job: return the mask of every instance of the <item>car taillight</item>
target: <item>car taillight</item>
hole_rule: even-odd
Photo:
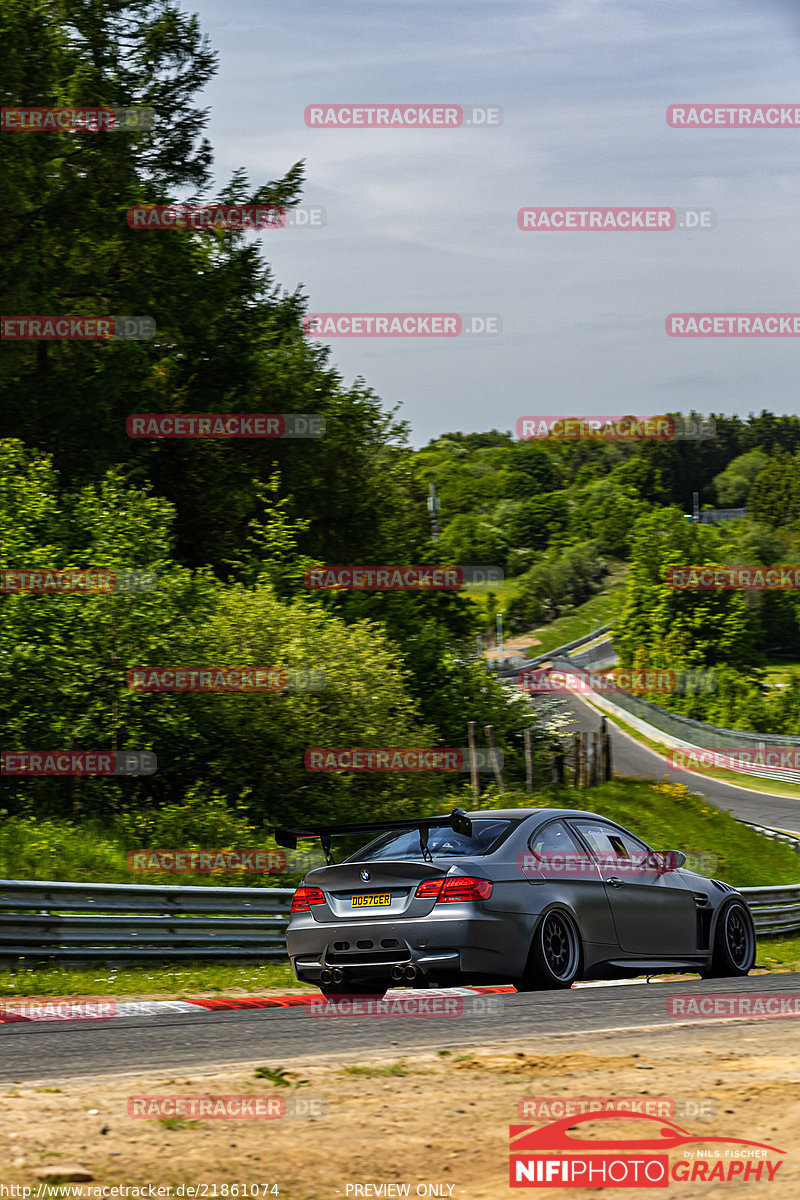
[[[301,887],[296,888],[292,901],[290,912],[292,913],[309,911],[310,906],[323,903],[325,902],[325,897],[321,889],[314,887]]]
[[[490,898],[493,891],[493,884],[490,880],[470,877],[453,876],[440,880],[431,880],[420,883],[414,896],[422,898],[435,898],[437,903],[450,902],[478,901]]]
[[[439,893],[443,882],[441,879],[434,879],[425,881],[419,884],[414,897],[421,898],[438,898]]]

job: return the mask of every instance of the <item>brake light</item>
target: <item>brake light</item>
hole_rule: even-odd
[[[303,912],[308,912],[311,905],[321,904],[325,902],[325,898],[321,889],[314,887],[301,887],[296,888],[292,901],[290,913]]]
[[[431,880],[420,883],[414,896],[422,898],[435,898],[437,903],[450,902],[473,902],[489,899],[493,892],[493,883],[485,879],[469,877],[452,876],[441,880]]]
[[[421,898],[437,898],[441,889],[443,880],[441,879],[432,879],[419,884],[414,897]]]

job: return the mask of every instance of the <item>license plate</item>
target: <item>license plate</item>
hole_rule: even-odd
[[[391,894],[365,894],[352,896],[351,901],[351,907],[369,907],[388,906],[391,902]]]

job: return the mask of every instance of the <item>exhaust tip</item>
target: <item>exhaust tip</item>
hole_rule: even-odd
[[[416,967],[412,965],[405,968],[404,975],[406,979],[410,981],[415,979],[418,975],[418,971]]]
[[[332,972],[332,981],[335,983],[341,983],[344,977],[341,968],[335,968]]]
[[[333,977],[331,969],[324,968],[321,973],[320,980],[321,984],[327,984],[331,982]]]
[[[404,971],[402,967],[396,965],[391,968],[390,974],[393,981],[397,981],[401,980],[404,975]]]

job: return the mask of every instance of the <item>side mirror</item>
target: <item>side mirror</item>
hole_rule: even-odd
[[[660,865],[659,869],[660,873],[667,873],[683,866],[687,862],[686,854],[682,852],[674,850],[668,850],[659,852]]]

